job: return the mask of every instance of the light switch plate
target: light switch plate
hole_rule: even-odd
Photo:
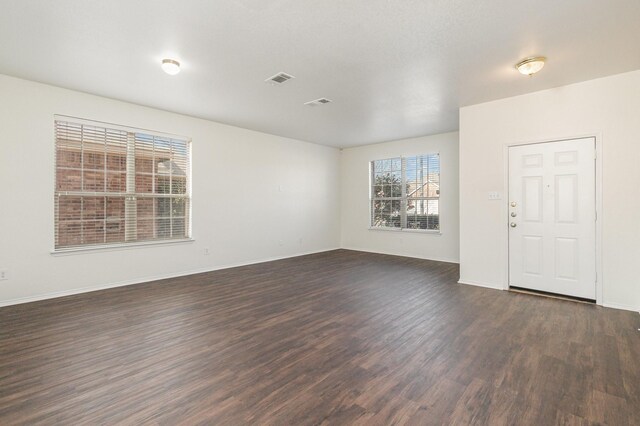
[[[488,199],[491,200],[501,200],[502,198],[500,192],[496,191],[492,191],[488,192]]]

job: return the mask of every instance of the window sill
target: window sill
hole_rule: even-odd
[[[168,240],[116,244],[102,245],[96,245],[80,247],[54,249],[49,253],[54,256],[74,255],[86,253],[105,252],[143,248],[144,247],[169,246],[195,242],[195,240],[191,238],[182,239]]]
[[[393,228],[373,227],[369,227],[368,230],[373,231],[393,232],[402,233],[409,233],[426,234],[430,235],[439,236],[443,234],[440,230],[422,230],[418,229],[398,228]]]

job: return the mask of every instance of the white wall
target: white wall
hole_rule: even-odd
[[[638,263],[640,257],[640,71],[628,73],[463,108],[460,112],[460,234],[461,281],[476,284],[503,288],[506,284],[507,259],[506,254],[506,222],[502,203],[487,200],[487,192],[496,190],[506,194],[505,177],[504,146],[511,143],[541,141],[588,135],[598,136],[602,149],[602,211],[598,213],[602,224],[602,269],[599,273],[603,288],[603,302],[605,306],[636,310],[640,309],[640,273]]]
[[[453,262],[458,262],[459,257],[458,168],[458,132],[449,133],[344,149],[342,153],[341,171],[342,179],[342,248]],[[441,168],[441,185],[440,214],[441,234],[437,234],[402,231],[369,230],[369,162],[373,160],[402,156],[440,152]]]
[[[0,305],[125,283],[135,282],[275,258],[331,249],[339,247],[339,155],[337,149],[307,143],[238,128],[0,75],[0,231],[0,269],[8,270],[9,280],[0,282]],[[196,242],[132,248],[67,255],[52,255],[54,232],[53,222],[54,156],[53,114],[61,114],[191,137],[193,157],[193,237]],[[204,255],[205,246],[211,250],[209,256]]]

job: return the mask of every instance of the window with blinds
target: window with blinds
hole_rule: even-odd
[[[190,235],[190,144],[188,140],[154,134],[144,131],[84,121],[72,121],[56,118],[55,123],[55,249],[60,250],[83,247],[126,244],[162,240],[188,239]]]
[[[372,161],[370,165],[370,227],[375,228],[408,229],[431,231],[440,230],[439,213],[440,183],[440,161],[439,154],[427,154],[408,157],[398,157]]]

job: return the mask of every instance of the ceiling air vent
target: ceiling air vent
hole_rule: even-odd
[[[318,99],[304,103],[304,105],[313,106],[318,106],[332,102],[332,101],[326,98],[320,98]]]
[[[282,72],[279,73],[266,79],[265,82],[271,83],[282,84],[295,77],[289,74]]]

